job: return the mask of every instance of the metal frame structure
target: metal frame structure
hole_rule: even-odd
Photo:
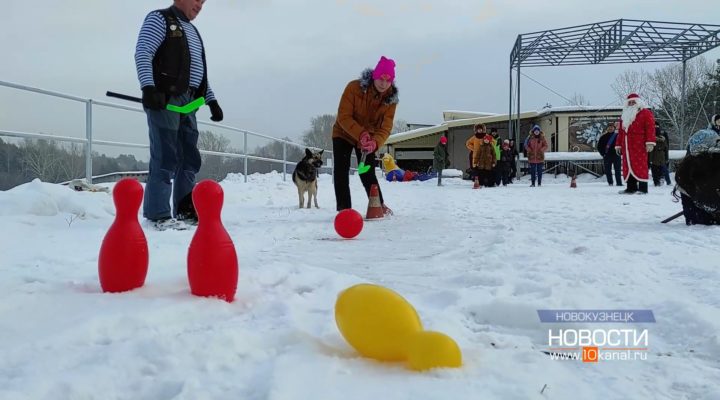
[[[149,144],[132,143],[98,140],[93,138],[93,106],[99,106],[135,112],[144,113],[142,108],[132,107],[96,100],[4,81],[0,81],[0,86],[78,102],[85,103],[85,138],[73,137],[27,132],[22,132],[0,129],[0,137],[4,136],[22,138],[41,139],[83,144],[85,157],[85,178],[89,184],[93,179],[92,164],[92,148],[93,144],[115,147],[132,148],[149,148]],[[198,120],[198,125],[221,128],[243,135],[243,154],[200,150],[201,154],[220,156],[234,158],[242,158],[244,162],[244,179],[247,183],[248,171],[248,160],[255,160],[283,164],[283,182],[286,178],[288,165],[295,165],[297,161],[287,161],[287,145],[302,148],[308,147],[301,144],[246,130],[227,125]],[[249,155],[248,140],[248,135],[283,143],[283,160]],[[329,153],[334,165],[334,152],[330,149],[324,149],[325,153]],[[330,168],[330,173],[333,174],[334,168]]]
[[[520,134],[520,107],[521,93],[520,89],[521,67],[566,66],[577,65],[662,62],[682,62],[683,68],[682,97],[686,100],[686,61],[720,46],[720,25],[699,24],[620,19],[557,29],[518,35],[510,55],[509,112],[509,130],[511,138],[518,139]],[[517,70],[515,86],[513,84],[513,69]],[[514,110],[513,94],[515,94],[516,110]],[[683,109],[687,101],[682,101]],[[684,119],[684,108],[682,114]]]

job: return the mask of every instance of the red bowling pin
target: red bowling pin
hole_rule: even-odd
[[[225,229],[221,220],[221,211],[223,203],[223,190],[219,184],[211,180],[204,180],[196,185],[192,193],[192,198],[198,217],[198,225],[188,249],[187,263],[189,284],[193,295],[207,297],[217,297],[231,303],[234,299],[238,280],[238,262],[234,243]]]
[[[104,292],[125,292],[143,286],[147,275],[149,256],[147,241],[138,219],[138,212],[143,196],[143,189],[140,183],[134,179],[126,178],[119,181],[115,186],[112,193],[116,211],[115,219],[103,239],[98,258],[98,268],[100,284]]]

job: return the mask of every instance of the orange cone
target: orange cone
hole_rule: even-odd
[[[379,219],[384,217],[383,209],[380,201],[379,194],[379,190],[377,184],[372,184],[370,191],[368,207],[366,217],[367,220],[374,219]]]
[[[573,188],[577,188],[576,177],[576,175],[572,175],[574,176],[572,177],[570,187]]]

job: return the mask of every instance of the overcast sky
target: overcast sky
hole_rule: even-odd
[[[206,44],[209,80],[226,115],[222,123],[278,137],[298,137],[309,125],[311,116],[335,112],[345,83],[357,77],[362,69],[374,66],[381,54],[396,60],[400,101],[396,117],[415,123],[439,124],[442,110],[508,111],[508,55],[518,34],[621,18],[720,24],[719,15],[708,0],[658,1],[644,0],[628,1],[422,0],[208,0],[195,22]],[[141,23],[148,11],[172,4],[170,0],[119,1],[75,0],[3,0],[5,19],[0,27],[2,52],[0,79],[106,101],[106,89],[140,96],[134,61],[134,48]],[[65,101],[53,100],[0,87],[0,129],[53,133],[72,136],[84,136],[84,106]],[[576,91],[595,105],[606,105],[615,98],[609,86],[620,71],[631,68],[653,69],[663,64],[600,66],[528,68],[524,72],[569,98]],[[96,136],[106,140],[146,142],[147,132],[143,114],[94,108]],[[522,109],[537,109],[548,103],[565,106],[565,100],[524,78]],[[720,58],[718,49],[705,55],[711,59]],[[198,115],[203,119],[210,118],[206,107]]]

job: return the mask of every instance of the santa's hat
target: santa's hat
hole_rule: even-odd
[[[628,104],[631,100],[635,102],[637,106],[641,109],[646,108],[646,106],[642,98],[636,93],[632,93],[627,96],[627,98],[625,104],[626,107],[630,105]]]

